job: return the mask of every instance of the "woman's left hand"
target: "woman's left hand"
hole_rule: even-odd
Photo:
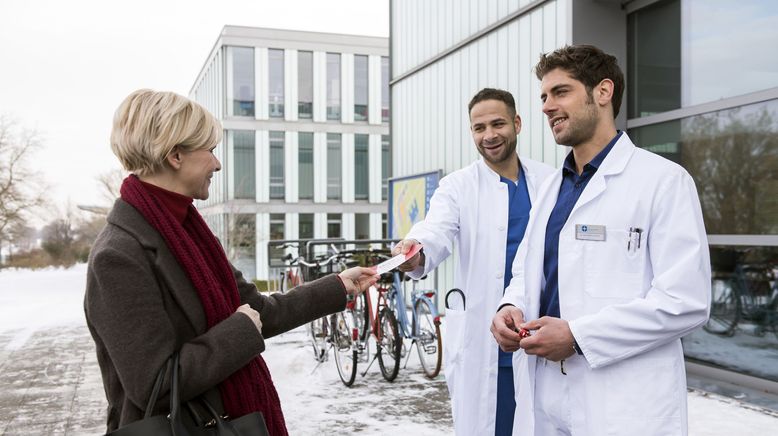
[[[345,287],[348,294],[353,295],[357,295],[367,290],[368,288],[376,283],[380,276],[376,272],[374,268],[368,267],[354,267],[343,271],[338,274]]]

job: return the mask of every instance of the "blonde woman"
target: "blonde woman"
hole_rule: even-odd
[[[121,193],[90,253],[85,301],[87,324],[94,339],[108,402],[107,431],[141,419],[157,374],[172,353],[179,352],[182,401],[204,394],[217,410],[235,418],[256,411],[262,412],[270,435],[287,435],[279,399],[261,353],[266,348],[263,340],[325,315],[345,309],[347,294],[359,294],[375,282],[376,277],[371,269],[357,267],[302,285],[285,295],[262,296],[228,261],[222,248],[193,205],[193,199],[207,199],[211,176],[222,168],[213,151],[221,139],[222,128],[217,120],[197,103],[173,93],[140,90],[128,95],[115,113],[110,146],[126,170],[133,173],[122,182]],[[167,401],[158,401],[155,414],[169,413]],[[161,395],[167,394],[168,386],[163,386]]]

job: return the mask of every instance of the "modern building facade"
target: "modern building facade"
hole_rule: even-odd
[[[722,300],[732,294],[731,280],[755,283],[754,277],[742,272],[745,266],[769,263],[754,295],[737,297],[739,317],[736,327],[726,334],[713,334],[701,329],[683,340],[689,361],[716,368],[726,368],[778,391],[778,286],[775,281],[778,259],[778,58],[765,48],[778,44],[778,3],[763,0],[484,0],[391,0],[391,77],[393,158],[392,166],[395,177],[437,170],[447,174],[479,158],[469,133],[467,102],[480,89],[489,85],[513,92],[524,124],[518,142],[519,154],[559,167],[568,150],[555,144],[541,107],[539,82],[531,71],[540,54],[567,44],[593,44],[618,57],[628,84],[617,127],[627,132],[636,144],[683,165],[695,179],[703,207],[714,272],[714,299]],[[440,270],[439,289],[451,288],[454,263],[450,259]],[[747,313],[746,306],[759,309]]]
[[[219,118],[224,128],[224,142],[215,150],[223,168],[213,176],[209,199],[196,205],[225,246],[231,259],[248,278],[273,279],[275,272],[268,267],[269,258],[281,258],[282,250],[268,253],[267,240],[323,238],[380,239],[385,233],[386,209],[386,180],[389,175],[389,51],[387,38],[230,26],[225,25],[190,91],[190,96]]]

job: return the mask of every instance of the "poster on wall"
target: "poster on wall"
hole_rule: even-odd
[[[388,179],[388,223],[390,239],[402,239],[407,235],[413,225],[425,218],[430,206],[430,201],[441,177],[441,170]]]

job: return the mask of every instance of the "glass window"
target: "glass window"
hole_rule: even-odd
[[[629,67],[629,117],[634,118],[655,113],[708,102],[775,87],[778,82],[778,58],[763,51],[764,41],[778,41],[778,3],[759,0],[746,0],[735,2],[724,0],[671,0],[657,3],[629,14],[628,21]]]
[[[342,136],[338,133],[327,133],[327,199],[340,199],[342,187]]]
[[[285,218],[284,214],[270,214],[270,227],[269,232],[270,240],[281,240],[285,239]],[[284,249],[277,247],[270,247],[269,253],[270,259],[274,264],[280,263],[284,255]]]
[[[232,132],[234,163],[233,179],[236,199],[255,199],[256,186],[255,165],[255,131],[237,130]]]
[[[312,118],[313,104],[313,53],[309,51],[298,51],[298,117],[302,119],[308,119]]]
[[[300,239],[314,239],[314,214],[310,213],[300,213],[299,216],[299,230],[298,234]]]
[[[342,235],[342,214],[327,214],[327,238],[340,238]]]
[[[354,148],[355,162],[354,172],[355,178],[355,183],[354,187],[355,193],[355,199],[368,199],[369,193],[369,161],[368,157],[369,151],[369,135],[363,134],[355,134],[355,144]]]
[[[327,120],[341,120],[341,55],[336,53],[327,53],[327,112]]]
[[[682,40],[683,65],[682,88],[682,106],[698,104],[778,86],[778,56],[771,55],[763,49],[766,41],[778,42],[778,2],[759,0],[741,0],[734,2],[727,0],[684,0],[682,14],[683,23]]]
[[[285,150],[284,152],[285,135],[283,131],[269,131],[270,153],[270,177],[269,186],[270,190],[269,194],[271,199],[285,199]]]
[[[355,216],[355,235],[356,239],[370,239],[370,214],[364,213],[356,213]]]
[[[299,164],[298,171],[299,176],[298,195],[298,199],[313,199],[314,183],[313,148],[313,132],[299,132],[298,137]]]
[[[284,50],[280,49],[268,49],[269,75],[269,113],[270,117],[284,117]]]
[[[712,292],[710,318],[702,329],[698,329],[683,338],[683,348],[686,356],[747,375],[778,381],[778,334],[778,321],[776,317],[778,302],[778,247],[721,247],[711,246]]]
[[[694,178],[699,193],[707,234],[778,234],[778,167],[778,99],[766,102],[689,117],[679,120],[632,129],[629,133],[635,143],[682,165]]]
[[[390,95],[389,81],[390,77],[389,62],[389,57],[381,57],[382,75],[382,101],[381,109],[382,117],[382,122],[389,122],[389,117],[390,103],[389,105]]]
[[[354,55],[354,79],[355,83],[354,102],[354,121],[367,121],[368,117],[368,56],[362,55]]]
[[[382,184],[382,200],[386,200],[388,193],[388,180],[391,176],[391,160],[389,139],[389,135],[382,135],[381,138],[382,142],[381,146]]]
[[[634,118],[680,108],[681,103],[681,13],[679,0],[654,4],[628,16],[628,100],[628,118]],[[662,28],[661,32],[655,31]]]
[[[232,93],[233,100],[229,106],[231,116],[254,116],[255,91],[254,84],[254,49],[245,47],[228,47],[232,56],[232,82],[233,86]]]

